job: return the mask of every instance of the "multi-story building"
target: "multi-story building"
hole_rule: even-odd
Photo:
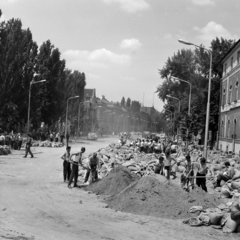
[[[233,46],[226,54],[222,60],[223,69],[223,73],[221,81],[221,100],[219,124],[219,141],[218,146],[220,150],[229,152],[230,151],[240,154],[240,92],[240,40],[238,40]]]

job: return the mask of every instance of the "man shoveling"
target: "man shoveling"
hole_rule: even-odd
[[[98,180],[98,175],[97,168],[100,168],[100,162],[96,152],[94,152],[92,156],[89,159],[88,166],[84,181],[84,184],[89,181],[88,180],[91,172],[91,177],[90,181],[93,182]]]

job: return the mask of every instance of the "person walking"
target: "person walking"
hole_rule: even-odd
[[[30,147],[31,149],[32,144],[31,141],[31,137],[28,142],[26,144],[26,148],[25,152],[26,150],[24,158],[26,158],[28,154],[28,152],[31,156],[32,159],[34,157],[32,153]]]
[[[61,159],[65,160],[63,162],[63,179],[65,183],[67,179],[69,181],[71,173],[71,168],[70,159],[71,155],[70,154],[71,148],[69,145],[66,149],[66,151],[61,157]]]
[[[75,157],[75,158],[72,163],[72,169],[68,185],[68,188],[72,188],[71,185],[71,184],[73,180],[74,177],[74,186],[72,187],[78,187],[77,185],[78,177],[78,173],[79,165],[80,165],[84,168],[83,164],[82,163],[82,156],[86,149],[84,148],[86,147],[82,147],[80,151],[80,152],[72,154],[70,158],[70,161],[74,155]]]
[[[94,152],[92,156],[89,159],[89,166],[88,166],[84,181],[85,184],[88,180],[91,172],[91,182],[97,181],[98,179],[98,175],[97,168],[100,168],[100,162],[96,152]]]

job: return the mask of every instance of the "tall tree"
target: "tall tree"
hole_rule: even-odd
[[[139,112],[141,107],[141,105],[139,101],[132,101],[131,104],[131,111],[134,113]]]
[[[130,109],[131,103],[131,99],[129,98],[127,98],[126,106],[129,110]]]
[[[35,70],[35,66],[37,51],[37,44],[32,39],[32,35],[30,29],[23,30],[21,20],[17,19],[12,19],[6,22],[4,21],[0,23],[0,125],[4,127],[5,130],[15,130],[18,123],[26,123],[28,102],[28,93],[30,84]]]
[[[122,97],[121,104],[122,107],[125,107],[126,102],[124,97]]]

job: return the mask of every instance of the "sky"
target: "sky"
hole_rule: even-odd
[[[33,38],[39,46],[48,39],[60,50],[62,58],[66,60],[66,67],[72,70],[77,70],[86,74],[86,88],[96,88],[97,97],[105,96],[109,101],[120,102],[123,97],[138,101],[148,107],[154,106],[157,110],[161,111],[164,103],[158,99],[156,92],[157,87],[162,83],[159,73],[159,69],[163,68],[167,58],[172,56],[180,49],[193,47],[180,44],[177,39],[183,39],[198,45],[202,44],[208,48],[212,39],[219,37],[238,40],[240,36],[240,0],[40,0],[0,0],[0,8],[3,14],[1,20],[7,20],[13,18],[21,19],[24,29],[29,28],[33,34]]]

